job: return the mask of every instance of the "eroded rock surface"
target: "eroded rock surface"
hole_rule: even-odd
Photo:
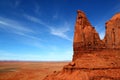
[[[106,48],[116,49],[120,49],[120,13],[117,13],[116,15],[111,18],[107,23],[106,21],[106,25],[105,29],[106,27],[106,33],[104,41],[105,40],[104,42],[106,46]]]
[[[99,36],[94,27],[91,25],[83,11],[78,10],[77,13],[77,17],[75,26],[74,39],[73,44],[73,48],[74,52],[72,62],[67,65],[64,66],[63,70],[59,71],[61,72],[56,72],[52,74],[47,76],[44,80],[120,80],[120,36],[120,13],[118,13],[111,18],[107,23],[106,21],[106,27],[105,25],[106,31],[105,38],[102,40],[100,40]]]

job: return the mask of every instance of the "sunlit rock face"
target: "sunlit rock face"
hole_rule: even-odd
[[[101,39],[100,41],[100,38],[94,27],[91,25],[86,16],[83,11],[78,10],[77,13],[77,17],[75,27],[74,37],[73,46],[74,53],[73,60],[75,60],[75,59],[80,57],[77,55],[81,55],[83,53],[91,53],[89,52],[99,50],[106,47],[105,46],[105,45]]]
[[[106,28],[105,26],[106,30],[106,33],[104,41],[106,46],[106,48],[115,49],[120,49],[120,13],[117,13],[117,14],[113,16],[110,20],[106,22]]]
[[[78,10],[77,13],[78,14],[77,17],[75,26],[74,39],[73,45],[74,53],[75,54],[83,52],[87,52],[88,51],[97,49],[98,47],[99,46],[99,48],[102,46],[97,45],[100,44],[102,42],[99,37],[98,34],[93,26],[91,25],[86,16],[82,11]]]
[[[73,57],[72,62],[71,62],[67,65],[64,66],[62,70],[58,72],[54,72],[53,74],[46,76],[44,80],[120,80],[120,13],[115,14],[106,24],[105,29],[106,27],[106,32],[105,36],[103,40],[100,40],[99,36],[95,29],[90,23],[87,18],[84,12],[83,12],[79,10],[77,12],[77,17],[75,27],[74,37],[73,44]]]
[[[74,37],[73,46],[74,53],[73,58],[73,60],[75,60],[83,53],[88,53],[101,50],[108,50],[108,49],[112,50],[116,49],[120,49],[120,13],[118,13],[111,18],[107,23],[106,21],[106,27],[105,25],[106,31],[105,38],[102,40],[100,40],[100,38],[94,27],[91,25],[83,11],[78,10],[77,13],[77,17],[75,27]]]

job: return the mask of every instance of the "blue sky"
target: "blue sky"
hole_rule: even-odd
[[[91,23],[96,29],[100,35],[101,38],[105,37],[104,36],[105,30],[104,25],[106,21],[110,19],[115,13],[120,12],[120,0],[0,0],[0,60],[21,60],[26,61],[24,60],[31,61],[58,61],[71,60],[72,58],[73,53],[72,49],[73,39],[74,28],[76,17],[76,10],[81,9],[79,10],[83,10],[86,14],[88,18]]]

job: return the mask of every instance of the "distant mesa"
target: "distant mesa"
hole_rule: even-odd
[[[88,20],[84,12],[79,10],[77,12],[77,17],[75,27],[74,37],[73,46],[73,50],[74,52],[72,62],[67,65],[65,65],[62,71],[54,73],[44,78],[46,79],[43,80],[120,80],[120,13],[115,14],[110,20],[106,22],[105,27],[106,30],[104,39],[102,41],[99,36],[95,29]]]

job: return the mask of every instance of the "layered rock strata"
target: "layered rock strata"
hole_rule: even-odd
[[[72,62],[67,65],[65,65],[62,71],[53,73],[53,74],[46,76],[44,80],[120,80],[120,36],[120,13],[118,13],[112,17],[109,21],[106,22],[106,27],[105,25],[106,31],[106,32],[105,36],[103,40],[100,40],[99,36],[94,27],[91,25],[83,11],[78,10],[77,13],[77,17],[75,27],[74,37],[73,46],[73,50],[74,52]]]

